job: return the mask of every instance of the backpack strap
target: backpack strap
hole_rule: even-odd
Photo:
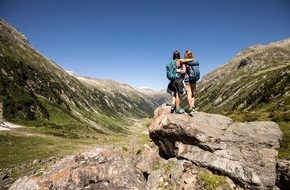
[[[199,62],[197,61],[190,61],[192,62],[188,62],[187,65],[192,66],[199,66]]]

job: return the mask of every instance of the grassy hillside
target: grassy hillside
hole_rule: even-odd
[[[4,120],[11,121],[20,124],[52,126],[50,125],[80,125],[84,127],[92,127],[102,133],[108,133],[112,132],[119,133],[126,133],[125,126],[131,123],[130,118],[141,118],[152,117],[155,108],[159,105],[153,100],[148,97],[140,96],[137,91],[130,96],[126,96],[126,89],[120,85],[119,89],[111,93],[98,89],[97,86],[88,86],[69,74],[52,61],[43,56],[29,45],[28,40],[21,33],[4,21],[0,19],[0,28],[1,32],[0,39],[0,103],[2,106]]]

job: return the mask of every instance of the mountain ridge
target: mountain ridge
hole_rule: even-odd
[[[210,79],[210,76],[215,75],[216,72],[218,72],[218,70],[222,69],[227,66],[231,63],[233,62],[237,62],[250,56],[257,53],[257,51],[264,51],[270,48],[276,47],[280,48],[282,47],[289,46],[290,40],[290,38],[285,38],[287,39],[280,40],[276,42],[272,42],[267,45],[259,44],[253,45],[244,49],[236,54],[231,60],[224,64],[218,67],[212,71],[204,75],[203,79],[208,80],[209,77]]]
[[[199,104],[203,109],[205,111],[217,110],[218,111],[224,110],[228,111],[239,110],[252,110],[260,106],[259,103],[267,103],[270,99],[278,101],[279,97],[286,95],[285,99],[288,99],[289,89],[290,45],[290,38],[278,42],[274,42],[267,45],[258,45],[252,46],[240,52],[231,60],[227,63],[217,68],[203,77],[199,84],[199,88],[196,96],[199,97]],[[265,101],[255,96],[257,95],[264,97]],[[290,108],[287,102],[284,109]],[[279,88],[283,93],[279,94],[280,90],[275,90],[275,88]],[[203,91],[207,93],[201,93]]]
[[[120,92],[124,95],[128,96],[132,95],[138,92],[140,96],[145,98],[146,99],[150,100],[151,99],[156,102],[160,105],[170,102],[171,96],[164,90],[160,90],[162,91],[152,89],[148,87],[135,88],[125,83],[121,83],[113,80],[111,79],[101,79],[89,77],[82,76],[72,71],[67,71],[69,74],[75,77],[86,84],[91,86],[96,87],[100,90],[105,92],[112,93]],[[120,90],[120,86],[124,87]]]

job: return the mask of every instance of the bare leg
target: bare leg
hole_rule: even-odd
[[[195,97],[194,96],[196,88],[196,84],[192,84],[191,87],[192,97],[191,95],[192,99],[192,108],[195,107]]]
[[[176,108],[176,101],[175,94],[173,94],[172,97],[171,109],[171,113],[175,113],[174,112]]]
[[[180,104],[180,94],[177,92],[176,91],[175,100],[176,109],[179,108]]]
[[[193,105],[192,102],[193,104],[192,95],[192,90],[191,85],[186,85],[187,93],[187,97],[189,108],[190,109],[191,109]]]
[[[175,101],[176,99],[174,94],[172,97],[172,106],[175,106]]]

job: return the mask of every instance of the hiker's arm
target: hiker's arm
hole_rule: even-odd
[[[179,69],[181,65],[194,60],[195,59],[178,59],[176,62],[177,69],[178,67]]]
[[[183,64],[187,64],[185,63],[195,60],[193,59],[178,59],[176,62],[176,68],[177,66],[176,72],[182,74],[184,73],[183,69],[181,68]]]
[[[178,73],[179,73],[183,74],[184,72],[185,71],[181,68],[180,67],[184,64],[185,64],[194,60],[195,59],[190,59],[186,58],[188,59],[180,59],[176,62],[178,70],[177,68],[176,71]]]
[[[179,59],[181,64],[185,64],[185,63],[193,61],[195,59]]]

